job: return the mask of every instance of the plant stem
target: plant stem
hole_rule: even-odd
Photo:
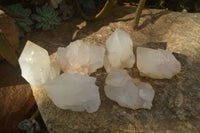
[[[32,115],[30,119],[32,120],[38,117],[40,113],[38,109],[37,109],[35,113]]]
[[[77,7],[80,14],[84,19],[91,21],[96,21],[100,20],[106,16],[107,16],[107,14],[111,11],[114,6],[115,4],[116,6],[117,0],[107,0],[104,6],[100,12],[94,17],[90,17],[85,14],[82,10],[78,0],[76,0]]]
[[[4,58],[11,64],[14,66],[17,66],[18,62],[17,60],[18,58],[16,54],[12,48],[10,47],[9,43],[4,36],[3,33],[0,32],[0,53],[3,57]]]
[[[142,13],[142,10],[145,4],[146,0],[140,0],[136,10],[135,17],[133,23],[133,28],[135,31],[138,27],[138,25],[141,13]]]
[[[118,0],[107,0],[103,8],[95,17],[95,21],[101,20],[103,18],[108,15],[109,12],[111,12],[112,8],[116,5],[117,1]]]

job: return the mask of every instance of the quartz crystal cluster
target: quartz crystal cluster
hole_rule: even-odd
[[[106,44],[106,53],[104,59],[104,66],[107,72],[108,72],[112,69],[118,69],[129,68],[133,67],[133,66],[135,62],[135,57],[133,53],[133,43],[129,35],[129,34],[124,31],[120,29],[116,29],[114,33],[107,39]]]
[[[106,86],[104,88],[105,93],[107,97],[114,101],[115,101],[121,106],[133,109],[137,109],[142,108],[150,109],[152,106],[152,101],[154,97],[155,92],[150,84],[134,80],[129,76],[126,70],[122,70],[116,69],[114,70],[112,70],[109,72],[105,82],[106,84]]]
[[[73,111],[83,111],[85,110],[90,113],[97,111],[100,105],[100,99],[98,87],[95,84],[96,78],[85,75],[77,74],[79,73],[73,74],[71,74],[67,72],[62,74],[53,80],[46,82],[43,86],[45,89],[48,95],[52,100],[56,106],[62,109],[69,109]]]
[[[56,65],[58,64],[51,65],[49,56],[47,51],[43,48],[37,45],[30,41],[27,41],[27,42],[20,57],[18,61],[20,65],[22,72],[22,76],[32,85],[36,87],[41,87],[41,85],[47,81],[47,80],[52,79],[59,75],[60,71],[58,66]]]
[[[180,72],[181,68],[181,66],[180,62],[176,60],[176,59],[170,51],[168,51],[160,49],[156,50],[148,48],[138,47],[137,50],[137,68],[139,69],[141,77],[142,76],[147,76],[156,79],[162,79],[166,78],[169,79],[176,74]]]
[[[57,60],[60,67],[62,71],[72,73],[79,73],[88,75],[96,71],[96,69],[97,69],[103,66],[103,61],[105,50],[103,47],[92,45],[88,42],[84,42],[80,40],[76,40],[78,41],[71,42],[66,48],[62,47],[59,47],[57,53]]]

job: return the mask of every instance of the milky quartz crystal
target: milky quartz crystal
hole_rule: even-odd
[[[85,110],[90,113],[97,111],[100,105],[100,99],[98,87],[95,84],[95,82],[96,78],[88,76],[89,75],[82,75],[77,73],[75,74],[71,74],[67,72],[65,72],[59,76],[54,79],[47,82],[43,85],[48,95],[52,100],[56,106],[62,109],[68,109],[74,111],[83,111]]]
[[[140,82],[140,81],[135,79],[133,80],[129,75],[126,70],[125,70],[114,69],[110,71],[106,79],[106,85],[104,88],[105,93],[107,97],[114,101],[115,101],[121,106],[133,109],[143,108],[150,109],[152,106],[152,101],[154,97],[155,93],[152,87],[149,83]]]
[[[177,60],[170,51],[168,51],[160,49],[156,50],[154,49],[138,47],[137,50],[137,68],[139,69],[141,77],[142,76],[147,76],[156,79],[162,79],[166,78],[169,79],[176,74],[180,72],[181,68],[181,65],[179,61],[177,61]]]
[[[33,86],[37,87],[41,87],[41,85],[47,81],[47,80],[52,79],[59,75],[60,73],[60,71],[58,65],[57,67],[55,62],[51,63],[50,64],[50,59],[47,51],[43,48],[28,40],[22,52],[18,61],[19,62],[22,73],[22,76]]]
[[[67,72],[65,71],[72,73],[79,73],[88,75],[97,70],[95,69],[97,69],[103,66],[103,61],[105,50],[104,48],[96,45],[92,45],[88,42],[84,42],[80,40],[76,40],[78,41],[71,42],[66,48],[62,47],[59,47],[57,51],[57,61],[62,71]]]
[[[22,76],[32,85],[36,87],[40,87],[41,85],[42,84],[47,81],[49,77],[50,67],[50,59],[47,51],[41,47],[37,45],[30,41],[27,41],[27,42],[24,48],[18,61],[20,65],[22,73]]]
[[[106,44],[106,54],[104,58],[104,66],[107,72],[109,72],[111,69],[116,68],[114,69],[119,68],[117,69],[129,68],[133,67],[133,66],[135,62],[135,57],[133,53],[133,43],[129,35],[129,34],[124,31],[120,29],[116,29],[114,33],[107,39]]]

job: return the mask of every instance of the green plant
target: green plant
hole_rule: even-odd
[[[60,19],[58,16],[58,14],[54,9],[54,8],[50,6],[44,5],[42,8],[36,7],[36,10],[37,14],[32,14],[31,17],[33,20],[37,21],[36,28],[42,28],[42,30],[46,31],[53,28],[55,25],[59,25],[61,20]]]
[[[28,17],[31,15],[31,11],[32,10],[23,8],[21,4],[15,4],[8,6],[7,9],[8,10],[16,14],[24,17],[24,20],[23,18],[19,18],[14,16],[13,19],[14,17],[15,22],[20,34],[20,36],[24,36],[24,32],[29,32],[31,31],[31,27],[30,27],[33,23],[33,21]]]

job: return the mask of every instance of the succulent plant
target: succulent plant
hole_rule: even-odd
[[[52,6],[44,5],[42,8],[36,7],[36,13],[38,14],[33,14],[32,13],[31,18],[39,23],[36,24],[36,28],[42,28],[42,30],[46,31],[53,28],[56,25],[60,24],[61,19],[58,16],[58,12],[56,12]]]
[[[20,34],[20,36],[24,36],[24,30],[25,32],[29,32],[31,31],[31,27],[30,27],[33,23],[33,21],[28,17],[31,15],[31,11],[32,10],[23,8],[21,4],[15,4],[8,6],[7,9],[8,10],[18,15],[20,15],[24,17],[25,19],[14,17],[14,19]]]

